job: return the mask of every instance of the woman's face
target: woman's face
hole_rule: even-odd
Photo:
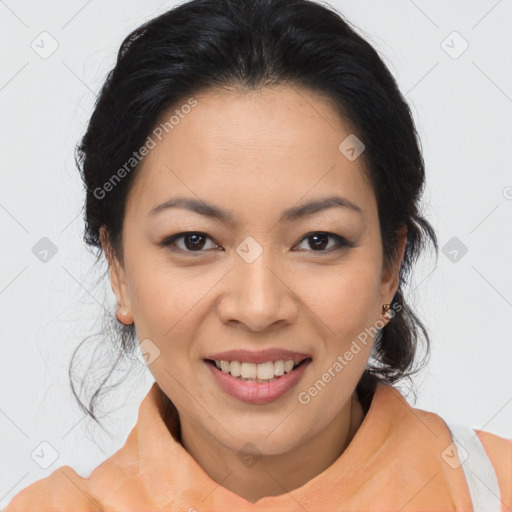
[[[325,100],[303,89],[281,86],[248,93],[211,92],[195,96],[195,107],[182,109],[171,125],[145,158],[128,196],[123,231],[124,263],[113,267],[112,285],[128,321],[133,320],[151,371],[158,384],[178,409],[182,428],[199,430],[226,448],[237,451],[250,442],[265,454],[281,454],[316,436],[345,409],[369,358],[376,328],[383,327],[382,304],[391,302],[397,287],[398,264],[390,273],[382,272],[382,250],[376,201],[363,170],[362,159],[338,147],[352,133]],[[263,361],[311,358],[296,369],[280,377],[282,363],[262,364],[260,375],[268,380],[268,370],[279,373],[274,383],[243,382],[205,361],[220,352],[238,350],[254,353],[269,349],[287,350],[302,355],[262,354]],[[258,371],[247,354],[234,354],[225,359],[243,362],[229,366],[233,373]],[[179,198],[200,206],[200,211],[161,205]],[[322,208],[304,206],[339,196]],[[212,215],[212,211],[224,211],[225,219]],[[189,231],[165,245],[166,239]]]

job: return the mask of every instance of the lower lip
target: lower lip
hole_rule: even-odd
[[[245,382],[218,369],[215,365],[205,361],[206,364],[222,389],[231,396],[246,403],[255,404],[262,404],[274,401],[282,397],[296,385],[311,362],[311,360],[307,360],[294,370],[269,383]]]

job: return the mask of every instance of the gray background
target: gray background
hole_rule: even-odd
[[[97,428],[76,406],[69,387],[67,370],[71,353],[82,339],[98,330],[103,303],[114,304],[110,286],[95,281],[106,267],[91,268],[93,260],[82,241],[82,186],[73,159],[73,149],[83,132],[101,83],[114,63],[119,45],[128,32],[176,3],[169,1],[28,1],[0,0],[0,131],[1,149],[0,224],[2,243],[0,254],[0,307],[2,323],[1,392],[0,411],[1,451],[0,504],[4,507],[19,490],[61,466],[70,465],[84,477],[122,445],[135,422],[139,405],[154,379],[139,365],[121,388],[106,399],[103,411],[115,410],[104,422],[112,437]],[[330,1],[374,45],[392,71],[411,106],[421,136],[428,176],[424,199],[425,213],[438,232],[441,251],[438,264],[428,255],[418,263],[408,295],[432,336],[431,364],[415,379],[419,396],[414,406],[504,437],[512,437],[512,337],[509,322],[512,318],[512,57],[512,0],[448,1],[419,0],[369,1]],[[58,250],[43,263],[34,253],[45,236]]]

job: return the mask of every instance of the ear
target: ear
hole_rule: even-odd
[[[109,277],[112,289],[116,298],[118,306],[116,314],[118,321],[124,324],[128,325],[133,323],[133,313],[129,295],[125,271],[123,267],[116,256],[109,239],[108,233],[104,225],[100,227],[100,239],[103,251],[107,259],[109,271]]]
[[[392,300],[399,286],[399,273],[405,250],[407,239],[407,228],[405,226],[398,231],[398,249],[397,256],[390,269],[383,270],[381,278],[381,295],[382,303],[391,303]]]

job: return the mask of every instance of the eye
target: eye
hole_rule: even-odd
[[[168,247],[172,250],[177,250],[173,246],[177,247],[179,251],[188,252],[201,252],[205,245],[205,240],[207,239],[212,240],[209,236],[203,233],[199,232],[183,232],[185,233],[180,233],[167,238],[162,242],[162,245]],[[180,247],[176,242],[183,239],[184,243],[184,246]],[[217,248],[216,244],[212,244]]]
[[[205,240],[213,240],[209,236],[201,232],[183,232],[171,236],[165,239],[161,243],[162,246],[169,247],[171,250],[191,253],[194,252],[204,252]],[[347,247],[353,247],[353,245],[341,236],[332,233],[322,232],[314,232],[308,234],[302,238],[301,243],[308,241],[310,248],[313,248],[312,252],[325,252],[329,253],[338,248]],[[330,239],[335,240],[334,249],[332,246],[326,250],[326,242]],[[214,243],[210,249],[214,249],[220,247]],[[178,242],[184,241],[182,247]]]
[[[301,243],[309,240],[308,245],[313,248],[313,252],[331,252],[337,248],[348,247],[353,247],[347,240],[340,236],[332,233],[322,232],[314,232],[306,235],[301,241]],[[328,238],[334,239],[336,243],[334,249],[331,247],[327,250],[325,250],[326,245],[328,245]]]

